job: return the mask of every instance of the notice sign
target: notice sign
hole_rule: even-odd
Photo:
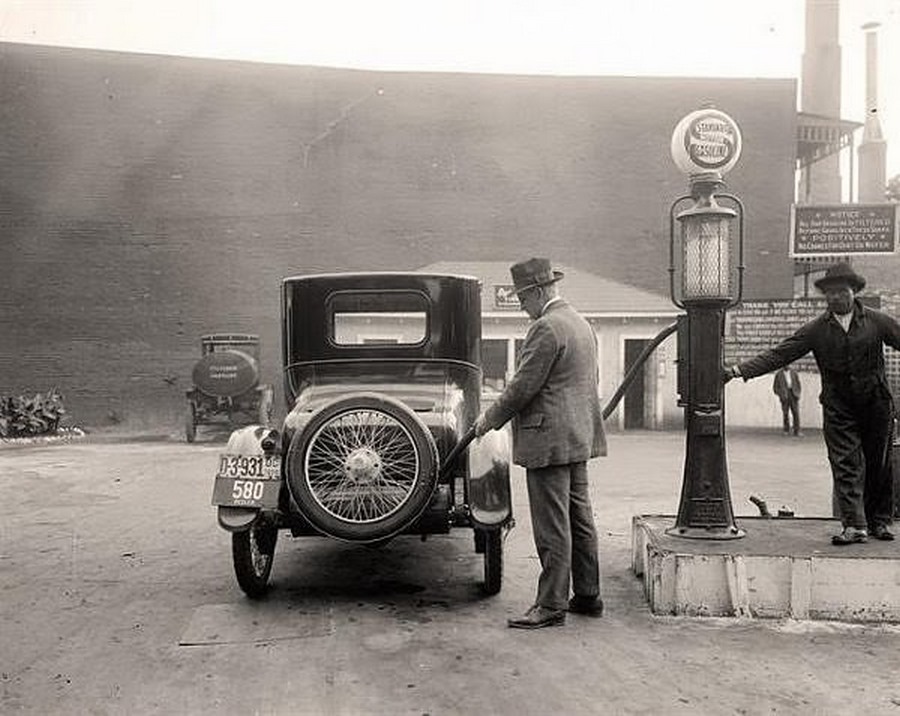
[[[897,251],[898,241],[897,204],[841,204],[827,206],[819,205],[799,206],[793,205],[791,209],[791,236],[790,253],[792,257],[824,257],[873,254],[891,254]]]

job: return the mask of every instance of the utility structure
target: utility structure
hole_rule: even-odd
[[[691,193],[674,201],[670,210],[670,292],[673,303],[687,312],[679,328],[679,391],[686,414],[687,435],[683,482],[677,520],[667,533],[679,537],[703,539],[735,539],[745,534],[735,523],[728,479],[724,427],[724,323],[726,310],[740,303],[743,287],[743,205],[735,195],[724,193],[724,175],[735,166],[741,151],[741,135],[737,123],[725,113],[709,107],[687,114],[673,131],[671,150],[676,165],[689,176]],[[732,260],[736,248],[737,267]],[[737,234],[731,230],[737,220]]]
[[[887,181],[886,158],[887,146],[883,133],[878,112],[879,108],[878,93],[878,45],[877,30],[880,23],[870,22],[861,26],[866,35],[866,67],[865,120],[861,142],[858,148],[859,164],[858,198],[861,203],[881,203],[885,201],[885,188]]]

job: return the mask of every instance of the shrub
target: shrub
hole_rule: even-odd
[[[33,396],[22,395],[14,397],[0,396],[0,437],[9,438],[56,433],[60,422],[65,413],[62,395],[54,388],[45,393],[38,393]]]

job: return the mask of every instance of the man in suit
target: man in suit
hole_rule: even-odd
[[[788,364],[812,351],[821,375],[822,387],[823,433],[833,478],[833,488],[842,523],[842,532],[832,537],[833,545],[866,543],[870,535],[882,540],[892,540],[893,488],[891,461],[893,402],[885,372],[884,345],[900,351],[900,324],[891,316],[863,305],[856,296],[867,283],[849,264],[842,262],[830,267],[815,284],[825,297],[828,308],[773,348],[741,363],[724,369],[724,381],[737,377],[747,380]]]
[[[496,401],[477,418],[475,428],[478,437],[513,420],[513,462],[525,467],[534,539],[541,566],[535,604],[521,617],[508,620],[509,627],[531,629],[564,624],[567,611],[593,616],[602,616],[598,545],[588,488],[587,459],[607,454],[598,389],[598,357],[596,337],[589,323],[558,294],[557,283],[564,275],[552,269],[548,259],[533,258],[513,265],[510,270],[519,302],[533,321],[523,344],[517,371]],[[570,581],[575,595],[569,599]]]
[[[779,369],[775,374],[773,385],[773,390],[780,400],[783,417],[783,430],[786,435],[793,433],[794,436],[800,436],[799,402],[802,389],[798,372],[790,364]],[[790,425],[793,420],[793,426]]]

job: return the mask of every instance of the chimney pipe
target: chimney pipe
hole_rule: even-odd
[[[878,45],[877,28],[881,25],[876,22],[868,22],[861,27],[866,33],[866,117],[863,141],[879,140],[883,139],[878,110]]]
[[[877,30],[879,23],[870,21],[861,27],[866,34],[866,112],[862,138],[858,151],[858,202],[863,203],[881,203],[885,201],[886,174],[886,142],[883,135],[878,109],[878,94],[877,69],[878,59]]]

